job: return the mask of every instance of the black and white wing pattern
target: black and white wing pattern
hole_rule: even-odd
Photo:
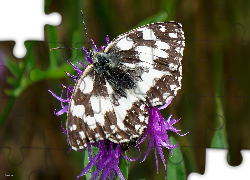
[[[67,130],[69,142],[74,150],[84,149],[88,142],[96,142],[105,139],[107,139],[115,143],[127,143],[142,136],[144,131],[147,127],[148,121],[148,113],[146,107],[151,107],[164,104],[177,94],[177,92],[181,87],[182,71],[182,67],[181,63],[185,42],[181,24],[176,22],[160,22],[146,25],[130,31],[119,36],[109,43],[103,52],[92,52],[92,56],[93,63],[88,65],[76,83],[69,105],[67,121]]]
[[[143,26],[119,36],[111,42],[109,46],[105,49],[105,53],[109,54],[113,54],[118,57],[119,61],[116,61],[119,66],[123,65],[129,69],[133,68],[136,69],[143,69],[142,73],[134,91],[134,94],[142,99],[149,106],[153,106],[165,104],[168,100],[174,96],[181,87],[182,69],[181,60],[182,60],[185,43],[184,33],[181,24],[176,22],[165,22],[161,23],[155,23]]]
[[[120,97],[118,101],[119,105],[114,105],[111,100],[109,91],[113,91],[110,85],[101,74],[97,73],[94,67],[94,64],[90,64],[85,70],[80,79],[79,79],[72,95],[68,112],[67,125],[67,129],[69,141],[72,148],[76,150],[85,148],[87,142],[95,142],[100,140],[107,139],[116,143],[122,143],[127,142],[141,135],[146,127],[148,118],[145,104],[139,99],[135,97],[125,90],[127,92],[126,97]]]

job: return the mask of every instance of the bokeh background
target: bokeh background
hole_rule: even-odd
[[[0,91],[1,100],[0,107],[0,179],[6,179],[3,174],[16,174],[10,179],[52,179],[75,179],[84,168],[84,152],[68,152],[69,148],[66,141],[66,137],[61,131],[61,120],[65,125],[66,115],[58,117],[53,114],[55,108],[60,111],[60,103],[49,93],[48,88],[60,96],[62,88],[60,84],[68,85],[74,83],[64,73],[64,71],[74,74],[73,68],[68,64],[66,60],[76,63],[79,59],[84,60],[84,53],[80,50],[55,50],[50,53],[49,48],[59,47],[77,47],[88,46],[80,11],[82,8],[89,38],[93,39],[98,47],[105,44],[105,37],[107,33],[111,39],[129,30],[148,23],[162,21],[176,21],[182,23],[186,39],[186,44],[183,61],[183,86],[176,97],[168,108],[161,112],[166,119],[171,113],[174,118],[182,118],[174,127],[190,134],[183,137],[170,133],[172,143],[180,142],[179,148],[175,149],[173,157],[169,159],[169,151],[164,149],[168,170],[168,179],[185,179],[192,172],[204,173],[205,167],[205,148],[228,148],[228,163],[233,166],[239,165],[242,161],[240,149],[250,149],[249,115],[250,100],[249,91],[250,64],[249,57],[250,37],[249,33],[250,25],[250,1],[246,0],[236,1],[216,0],[205,0],[201,1],[189,0],[91,0],[76,0],[72,1],[54,0],[45,0],[45,13],[58,12],[62,15],[62,23],[57,27],[45,25],[45,42],[27,41],[25,45],[28,51],[24,59],[17,59],[11,54],[15,42],[0,42],[0,82],[1,86]],[[156,174],[155,160],[152,150],[144,163],[132,162],[129,168],[129,179],[164,179],[164,168],[159,157],[159,173]],[[127,154],[133,158],[139,153],[132,150]]]

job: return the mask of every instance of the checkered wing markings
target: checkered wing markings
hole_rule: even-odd
[[[170,98],[174,96],[181,87],[182,71],[181,61],[185,44],[184,43],[184,34],[182,30],[181,24],[174,22],[167,22],[163,23],[159,23],[149,24],[138,28],[121,35],[114,39],[104,51],[108,54],[118,54],[120,63],[119,66],[123,65],[136,70],[145,69],[141,74],[141,80],[137,82],[137,85],[133,93],[139,98],[150,106],[162,105],[167,102]]]
[[[127,92],[128,93],[127,98],[123,97],[118,100],[119,105],[114,105],[111,101],[111,89],[109,84],[99,75],[94,71],[93,65],[89,65],[81,77],[77,82],[70,102],[67,121],[67,129],[69,142],[73,149],[83,149],[86,145],[87,142],[94,142],[105,139],[108,139],[116,143],[128,142],[133,138],[137,137],[142,134],[147,124],[147,112],[145,104]]]
[[[130,91],[126,90],[125,89],[126,97],[120,97],[117,101],[113,107],[114,112],[116,116],[116,120],[117,120],[116,126],[112,125],[111,125],[113,137],[109,138],[114,142],[118,142],[120,143],[127,142],[141,135],[146,127],[147,127],[148,119],[148,113],[144,102],[143,102],[136,97],[131,94]],[[111,99],[114,92],[112,88],[107,88],[109,94]],[[107,81],[107,86],[110,87],[110,85]]]

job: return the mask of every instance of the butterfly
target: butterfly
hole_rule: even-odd
[[[114,39],[100,52],[96,50],[86,50],[85,52],[94,63],[89,64],[78,78],[73,91],[69,105],[66,124],[68,140],[74,150],[84,149],[89,142],[92,143],[105,139],[113,142],[117,144],[128,144],[143,136],[143,134],[147,127],[149,117],[147,108],[165,104],[176,95],[178,90],[181,89],[182,71],[182,66],[181,62],[185,44],[185,39],[181,24],[176,22],[158,22],[139,27],[123,34]]]

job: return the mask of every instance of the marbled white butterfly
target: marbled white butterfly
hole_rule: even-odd
[[[176,95],[178,90],[181,88],[182,70],[181,60],[182,60],[185,43],[184,35],[181,24],[176,22],[159,22],[142,26],[121,35],[110,42],[105,48],[103,52],[97,52],[93,50],[88,50],[89,55],[94,62],[87,66],[77,81],[69,104],[67,120],[67,133],[69,142],[74,150],[84,149],[88,142],[96,142],[105,139],[109,140],[115,143],[128,143],[142,136],[145,129],[148,123],[148,116],[147,107],[151,107],[165,104],[171,98]]]

